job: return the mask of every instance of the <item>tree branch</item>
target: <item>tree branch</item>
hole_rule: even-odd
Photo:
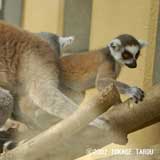
[[[63,148],[60,144],[60,146],[55,143],[56,149],[51,151],[53,155],[54,153],[54,160],[70,160],[81,156],[85,154],[87,149],[90,148],[97,149],[114,142],[116,143],[123,144],[127,143],[127,134],[145,127],[160,121],[160,85],[156,85],[147,93],[145,98],[144,101],[138,104],[133,104],[130,99],[121,104],[116,105],[106,112],[100,120],[100,122],[98,118],[98,120],[100,123],[101,127],[99,128],[90,125],[83,130],[76,134],[75,135],[76,130],[72,135],[72,133],[70,134],[65,129],[64,133],[66,132],[67,136],[69,136],[69,140],[67,137],[65,140],[66,143],[63,143]],[[90,99],[91,104],[93,103],[92,99],[91,101]],[[85,106],[81,106],[82,109]],[[21,146],[17,148],[21,149]],[[80,130],[78,128],[74,129],[77,130],[77,129]],[[89,114],[88,111],[87,114]],[[66,156],[67,153],[67,158]],[[3,160],[3,156],[2,159]]]
[[[115,105],[104,114],[102,120],[99,121],[101,126],[100,128],[96,128],[96,127],[90,125],[82,131],[72,137],[72,139],[68,140],[66,144],[62,147],[57,147],[56,152],[54,152],[54,160],[60,160],[58,159],[65,160],[70,160],[81,156],[85,154],[88,148],[97,149],[107,145],[108,144],[112,143],[125,144],[127,143],[127,135],[132,132],[148,126],[160,121],[160,85],[156,85],[147,93],[145,98],[144,101],[138,104],[134,104],[131,100],[128,100],[121,104]],[[64,153],[67,153],[68,156],[66,157]]]

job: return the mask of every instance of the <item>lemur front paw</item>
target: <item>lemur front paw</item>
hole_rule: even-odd
[[[143,101],[144,95],[144,91],[141,89],[137,87],[131,87],[127,90],[127,94],[130,96],[131,96],[135,103],[138,103],[139,101]]]

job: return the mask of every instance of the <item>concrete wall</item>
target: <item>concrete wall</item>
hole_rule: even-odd
[[[19,26],[21,26],[22,20],[23,5],[23,1],[21,0],[4,0],[4,20],[8,22],[9,23]]]
[[[45,31],[57,33],[61,34],[62,33],[63,19],[63,0],[25,0],[24,5],[23,24],[23,28],[27,29],[34,32],[43,31]]]
[[[73,52],[85,51],[89,49],[90,30],[90,26],[92,10],[92,0],[67,0],[65,1],[64,10],[64,35],[73,35],[75,36],[75,40],[72,46],[68,48],[70,48]]]

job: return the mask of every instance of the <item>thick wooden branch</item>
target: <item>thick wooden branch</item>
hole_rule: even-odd
[[[35,160],[40,158],[51,151],[56,150],[57,146],[61,146],[66,143],[67,140],[71,139],[74,135],[87,126],[87,124],[95,119],[95,118],[103,113],[110,108],[113,104],[121,102],[120,101],[120,97],[118,92],[116,88],[112,85],[108,87],[101,93],[99,93],[87,101],[84,106],[81,107],[74,113],[69,117],[56,125],[50,128],[36,137],[23,144],[19,146],[15,149],[5,155],[0,157],[0,160],[8,159],[12,156],[12,160]]]
[[[127,134],[128,134],[133,131],[143,128],[160,121],[160,85],[157,85],[152,88],[150,92],[146,94],[144,101],[138,104],[135,104],[128,100],[122,104],[119,104],[114,106],[107,112],[103,115],[103,120],[98,121],[101,126],[100,128],[97,128],[91,125],[87,127],[82,131],[77,134],[73,135],[72,133],[72,138],[67,140],[65,144],[63,144],[63,147],[57,145],[55,150],[51,150],[54,155],[54,160],[69,160],[80,157],[81,156],[85,154],[88,148],[97,149],[102,147],[113,142],[121,144],[127,143]],[[96,124],[98,125],[97,121]],[[66,156],[67,153],[67,158]],[[2,159],[3,160],[3,156]]]
[[[132,103],[130,99],[125,102],[114,106],[108,111],[103,115],[103,120],[99,120],[99,124],[103,127],[97,128],[93,126],[89,126],[79,133],[75,135],[62,147],[57,147],[56,152],[54,152],[54,160],[60,160],[58,159],[65,160],[70,160],[81,156],[85,154],[88,148],[98,149],[106,145],[115,142],[113,143],[123,144],[127,143],[127,135],[132,132],[153,124],[160,121],[160,85],[156,85],[147,93],[145,98],[143,102],[136,104]],[[64,153],[67,153],[67,158]]]
[[[112,108],[112,109],[105,113],[103,117],[108,121],[110,122],[110,126],[111,125],[122,130],[127,134],[145,127],[153,124],[160,121],[160,85],[155,85],[146,95],[144,101],[138,104],[135,104],[133,103],[129,100]]]

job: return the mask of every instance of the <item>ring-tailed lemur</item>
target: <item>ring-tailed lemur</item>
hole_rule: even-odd
[[[110,42],[105,48],[97,50],[76,54],[74,54],[67,56],[61,57],[59,62],[61,77],[62,84],[75,91],[79,92],[95,86],[99,90],[101,90],[109,84],[114,83],[121,94],[126,94],[131,97],[132,97],[135,102],[142,101],[144,96],[144,92],[140,88],[128,85],[124,83],[120,82],[116,80],[120,72],[122,66],[126,66],[130,68],[137,68],[137,60],[140,54],[141,49],[146,45],[146,41],[138,40],[131,35],[124,34],[117,37]]]

